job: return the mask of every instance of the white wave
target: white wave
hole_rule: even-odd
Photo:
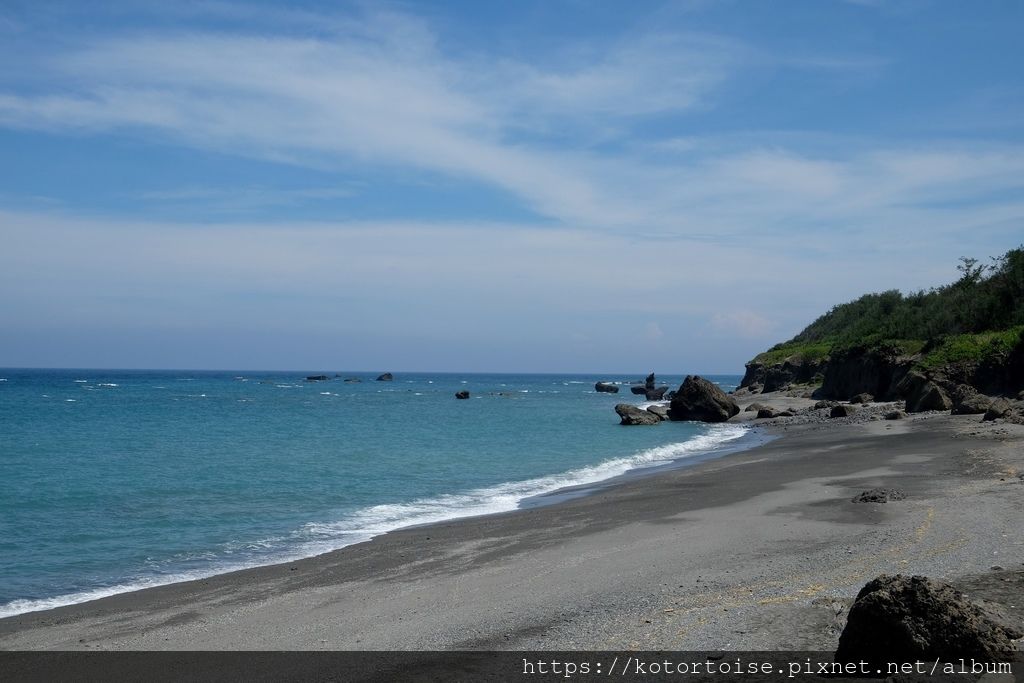
[[[209,568],[135,579],[116,585],[42,599],[16,600],[0,606],[0,618],[80,603],[138,590],[199,579],[257,566],[289,562],[339,549],[405,527],[515,510],[523,500],[570,487],[589,485],[621,475],[632,470],[657,466],[710,451],[747,433],[748,428],[737,425],[711,426],[708,432],[688,440],[644,450],[627,457],[611,459],[593,466],[579,468],[558,474],[399,504],[378,505],[362,509],[336,522],[306,524],[292,536],[306,539],[290,551],[239,562],[217,564]],[[273,538],[238,544],[239,549],[247,550],[277,547],[283,539]],[[227,549],[224,554],[232,555],[234,551]]]
[[[65,402],[77,402],[76,399],[72,399],[68,398],[70,399],[65,399]]]
[[[408,503],[373,506],[356,512],[342,520],[330,523],[312,523],[305,525],[304,530],[315,538],[302,546],[308,555],[321,554],[404,527],[433,523],[466,517],[507,512],[517,509],[523,500],[571,487],[591,485],[624,474],[628,471],[656,466],[710,451],[747,433],[749,428],[736,425],[722,425],[689,440],[644,450],[627,457],[613,459],[594,465],[554,475],[482,488],[459,494],[450,494]]]
[[[119,385],[115,383],[99,383],[98,386],[113,387],[118,387]]]
[[[77,379],[72,381],[75,383],[87,383],[88,381],[89,380],[81,379]]]

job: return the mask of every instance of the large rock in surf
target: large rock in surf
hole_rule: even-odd
[[[595,391],[601,393],[618,393],[619,387],[616,385],[600,381],[595,383]]]
[[[455,398],[461,400],[470,399],[470,392],[467,390],[461,390],[455,393]]]
[[[329,377],[325,375],[313,375],[305,377],[305,381],[310,382],[328,381]]]
[[[389,372],[385,372],[377,377],[375,381],[393,381],[393,375]]]
[[[631,404],[616,404],[615,409],[616,413],[620,416],[622,425],[649,425],[658,424],[661,420],[658,415]]]
[[[630,387],[631,393],[638,395],[645,395],[647,390],[645,386],[641,385],[633,385]]]
[[[963,658],[974,658],[980,661],[1008,661],[1016,654],[1012,640],[1022,636],[1011,627],[999,623],[949,585],[920,576],[882,575],[864,585],[851,607],[836,653],[836,660],[842,662],[867,661],[872,669],[880,668],[885,673],[889,662],[934,661],[938,658],[945,662]]]
[[[647,407],[646,410],[649,412],[654,414],[659,417],[660,420],[664,421],[669,419],[668,414],[668,407],[662,404],[656,404]]]
[[[663,386],[658,388],[648,389],[645,392],[645,396],[647,400],[652,401],[658,401],[662,400],[665,394],[668,390],[668,386]]]
[[[671,401],[669,416],[672,421],[686,421],[723,422],[739,413],[740,409],[735,400],[713,383],[698,376],[688,375],[684,380]]]

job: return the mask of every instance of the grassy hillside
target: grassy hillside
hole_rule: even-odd
[[[852,349],[879,350],[906,355],[925,353],[920,363],[928,368],[964,360],[981,360],[1024,343],[1024,247],[1018,247],[986,264],[964,257],[958,267],[961,277],[950,285],[904,295],[896,290],[865,295],[854,301],[836,306],[813,322],[790,341],[777,345],[756,357],[753,362],[770,365],[792,358],[804,361],[819,361],[840,350]]]

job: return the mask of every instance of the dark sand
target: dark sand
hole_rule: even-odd
[[[960,583],[973,598],[996,600],[1008,619],[1024,624],[1019,581],[1024,564],[1024,427],[980,422],[980,417],[928,414],[900,421],[842,421],[771,427],[781,438],[759,447],[695,466],[627,480],[588,496],[546,506],[393,532],[371,541],[311,559],[130,593],[72,606],[0,620],[0,649],[672,649],[677,650],[834,649],[850,600],[867,580],[881,573],[915,573]],[[904,489],[907,499],[883,504],[852,504],[855,494],[877,486]]]

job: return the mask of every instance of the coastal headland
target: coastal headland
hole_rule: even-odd
[[[611,482],[588,495],[507,513],[400,530],[314,558],[139,591],[0,620],[0,648],[10,650],[52,649],[235,650],[398,649],[775,649],[834,650],[851,601],[865,582],[882,573],[920,574],[952,583],[1020,628],[1024,623],[1024,606],[1019,599],[1024,571],[1024,426],[1001,420],[982,422],[979,416],[925,411],[896,421],[879,419],[894,406],[876,402],[843,419],[807,420],[798,417],[756,421],[765,434],[776,437],[764,445],[691,466]],[[813,400],[781,393],[756,395],[756,401],[780,411],[806,409]],[[884,503],[853,501],[871,489],[895,489],[905,495]],[[734,419],[754,421],[757,412],[746,411]]]

